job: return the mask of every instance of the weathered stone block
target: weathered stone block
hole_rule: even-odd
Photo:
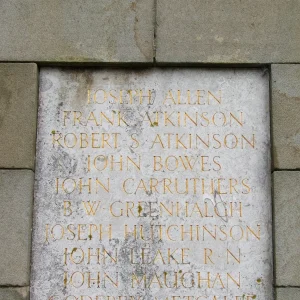
[[[86,1],[32,0],[26,1],[14,0],[12,1],[2,1],[0,8],[0,24],[1,28],[0,37],[1,41],[0,52],[0,60],[19,61],[65,62],[153,62],[154,0],[132,0],[128,1],[120,0],[107,1],[94,0]]]
[[[274,174],[274,214],[275,236],[275,257],[276,279],[276,286],[300,286],[300,280],[299,273],[300,271],[300,259],[299,248],[300,234],[299,230],[300,224],[300,189],[299,185],[300,179],[300,172],[294,171],[276,171]]]
[[[300,12],[300,2],[296,0],[287,1],[281,0],[257,0],[249,1],[233,0],[225,1],[221,0],[211,1],[191,0],[187,1],[177,0],[159,0],[157,4],[157,53],[156,57],[158,62],[240,63],[299,62],[300,58],[300,44],[299,40],[300,30],[299,16]]]
[[[0,65],[0,134],[1,138],[0,149],[0,168],[34,168],[35,147],[36,133],[37,103],[37,95],[38,77],[36,64],[18,64],[4,63]]]
[[[31,236],[32,212],[33,193],[34,173],[29,170],[0,170],[0,239],[2,242],[0,249],[0,285],[12,285],[23,286],[29,284],[30,260]]]
[[[29,300],[29,288],[25,287],[23,288],[0,288],[0,300]]]
[[[276,291],[276,300],[299,300],[300,298],[300,288],[277,288]]]
[[[272,116],[273,138],[273,151],[274,165],[275,169],[291,169],[300,168],[300,65],[272,65]]]

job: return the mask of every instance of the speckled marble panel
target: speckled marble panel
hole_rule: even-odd
[[[272,300],[272,239],[270,177],[270,144],[268,75],[261,69],[150,69],[142,70],[41,68],[40,97],[38,126],[31,293],[31,300],[132,300],[141,299],[176,300],[180,299],[195,300]]]

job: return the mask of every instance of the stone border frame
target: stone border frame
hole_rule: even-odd
[[[28,90],[27,81],[21,89],[28,91],[27,100],[27,112],[25,109],[24,119],[18,120],[17,124],[6,124],[9,129],[3,132],[3,136],[7,135],[10,136],[12,132],[17,137],[15,141],[2,146],[1,152],[6,153],[9,158],[3,157],[0,161],[4,167],[0,172],[0,181],[7,190],[0,187],[2,195],[4,194],[8,201],[12,201],[11,206],[2,220],[1,225],[0,236],[9,241],[5,249],[5,253],[0,251],[2,259],[0,266],[5,265],[0,280],[4,281],[0,288],[0,300],[2,295],[5,299],[29,299],[30,258],[31,246],[31,235],[33,199],[34,168],[36,129],[38,98],[38,67],[34,64],[0,64],[0,80],[15,68],[12,81],[16,84],[20,84],[21,80],[28,79],[28,71],[30,71],[35,75],[30,79],[32,88]],[[9,148],[15,148],[21,141],[30,148],[26,157],[20,158],[19,150],[15,153],[11,152]],[[5,227],[5,223],[18,217],[20,222],[15,229],[13,240],[8,236],[9,228]],[[9,113],[11,118],[18,119],[21,109],[18,103],[18,109],[13,112],[11,106],[4,112]],[[24,132],[19,129],[23,127],[25,131],[23,123],[30,118],[31,122],[29,125],[28,131],[24,136]],[[275,223],[273,223],[273,240],[276,235]],[[12,182],[19,182],[17,187],[10,186]],[[17,101],[21,95],[17,94],[12,100]],[[27,242],[24,245],[18,242],[20,239]],[[280,181],[279,176],[274,176],[274,180]],[[263,66],[266,72],[269,72],[269,67]],[[20,68],[22,71],[22,78],[20,79]],[[21,234],[16,232],[23,228]],[[233,66],[222,66],[222,68],[227,68]],[[16,248],[19,254],[15,256]],[[274,169],[275,160],[272,159]],[[26,146],[24,150],[23,155],[25,155]],[[276,262],[276,256],[274,256],[274,262]],[[276,272],[274,272],[274,278],[276,278]],[[282,294],[282,288],[278,290]],[[182,66],[176,64],[177,68]],[[31,101],[33,105],[28,105]],[[170,67],[165,64],[164,67]],[[276,206],[274,206],[274,211],[276,210]],[[214,67],[211,65],[206,67]],[[13,253],[14,257],[10,257]],[[270,92],[270,99],[272,95]]]
[[[0,250],[0,300],[29,300],[30,257],[36,128],[38,96],[38,67],[59,65],[82,67],[98,66],[115,67],[157,67],[161,66],[210,67],[265,67],[270,73],[271,126],[273,174],[273,200],[274,282],[277,300],[300,300],[300,253],[299,249],[300,234],[298,229],[300,222],[300,63],[299,23],[300,1],[269,0],[248,2],[243,0],[216,1],[189,0],[184,3],[179,0],[132,0],[126,1],[114,0],[109,3],[103,0],[92,0],[83,5],[80,0],[72,2],[53,0],[26,1],[17,0],[1,2],[0,19],[0,135],[2,139],[0,146],[0,193],[1,197],[0,222],[0,236],[2,243]]]

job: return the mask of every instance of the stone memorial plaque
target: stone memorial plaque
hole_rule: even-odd
[[[270,176],[270,145],[268,77],[262,70],[208,69],[154,69],[142,70],[41,68],[33,242],[33,259],[31,289],[31,300],[138,300],[146,299],[169,300],[272,300],[272,242]]]

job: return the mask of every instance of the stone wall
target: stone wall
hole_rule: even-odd
[[[263,66],[270,74],[273,164],[274,238],[274,282],[277,300],[300,300],[300,234],[298,228],[300,224],[300,42],[300,0],[263,0],[216,0],[212,1],[202,0],[106,0],[75,1],[41,0],[11,0],[0,2],[0,137],[0,239],[2,243],[0,250],[0,300],[20,300],[29,299],[28,287],[29,283],[35,148],[38,95],[38,67],[44,65],[68,65],[89,66],[93,65],[124,66],[156,66],[167,65],[241,67]]]

